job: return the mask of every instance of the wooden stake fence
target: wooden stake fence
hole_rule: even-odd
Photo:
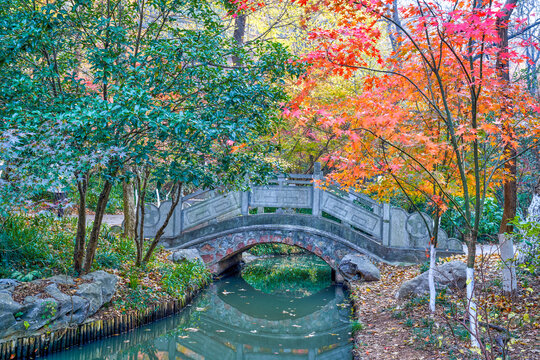
[[[52,353],[65,350],[75,346],[79,346],[93,341],[121,334],[136,328],[177,313],[184,308],[187,303],[189,303],[198,292],[187,294],[184,299],[171,301],[154,306],[134,313],[121,315],[117,317],[83,323],[75,327],[65,328],[32,336],[13,339],[6,341],[0,343],[0,360],[19,360],[34,359],[41,356],[45,356]]]

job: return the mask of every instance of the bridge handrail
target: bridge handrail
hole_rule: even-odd
[[[415,212],[410,215],[402,209],[393,207],[386,203],[380,203],[359,192],[344,188],[324,177],[318,164],[312,174],[282,174],[270,180],[264,185],[254,186],[248,191],[236,191],[228,192],[224,189],[198,190],[183,197],[165,231],[165,237],[179,236],[186,231],[229,218],[237,216],[248,216],[254,212],[261,213],[266,208],[274,208],[286,213],[290,209],[300,209],[311,210],[311,215],[318,217],[323,216],[351,227],[355,230],[368,234],[384,246],[405,247],[409,246],[418,248],[425,246],[427,231]],[[170,201],[165,201],[158,207],[149,204],[145,220],[145,236],[152,238],[163,222],[170,207]],[[442,247],[459,247],[459,240],[449,239],[442,228],[439,234]],[[428,214],[420,214],[429,218]]]

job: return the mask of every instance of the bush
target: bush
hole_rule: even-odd
[[[55,272],[67,273],[71,269],[73,250],[73,229],[76,219],[70,218],[58,219],[52,216],[41,215],[32,217],[14,215],[2,219],[0,226],[0,277],[11,277],[26,280],[31,280],[52,274],[54,268]]]
[[[176,298],[183,298],[186,294],[207,284],[211,280],[212,276],[206,267],[199,261],[184,261],[180,263],[171,265],[167,264],[160,269],[163,275],[161,281],[162,289],[170,295]]]
[[[72,274],[74,240],[76,232],[76,218],[59,218],[49,215],[41,215],[31,216],[13,215],[0,220],[0,277],[6,277],[29,281],[59,273],[66,274]],[[112,232],[107,225],[103,226],[92,270],[107,269],[119,269],[127,264],[132,263],[135,257],[135,247],[132,241]],[[92,228],[88,227],[88,234]]]
[[[277,243],[265,243],[256,245],[248,250],[249,253],[256,256],[269,255],[283,255],[298,254],[306,252],[301,248],[285,244]]]
[[[99,240],[98,248],[96,251],[95,262],[93,266],[93,270],[106,269],[120,269],[124,266],[133,262],[136,255],[136,249],[133,240],[124,237],[120,234],[115,233],[111,231],[108,225],[104,224],[102,230]]]

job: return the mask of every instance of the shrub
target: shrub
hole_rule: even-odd
[[[163,275],[161,280],[161,284],[164,291],[170,295],[177,298],[183,298],[186,294],[207,284],[211,279],[211,274],[200,261],[184,261],[180,263],[171,265],[169,264],[162,266],[161,271]]]
[[[16,277],[26,280],[31,280],[52,274],[52,269],[65,273],[70,271],[73,251],[73,234],[71,230],[74,226],[74,219],[70,218],[58,219],[52,216],[41,215],[30,217],[18,215],[13,215],[2,219],[0,223],[0,277]]]
[[[277,243],[265,243],[256,245],[248,250],[249,253],[256,256],[269,255],[283,255],[298,254],[306,252],[301,248],[285,244]]]

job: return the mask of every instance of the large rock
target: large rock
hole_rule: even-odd
[[[102,270],[100,270],[88,274],[82,277],[84,279],[93,281],[94,283],[102,288],[102,292],[104,303],[109,302],[116,291],[116,285],[118,281],[118,277],[116,275],[108,273]]]
[[[12,279],[0,279],[0,292],[9,292],[9,293],[13,292],[14,288],[18,285],[20,284],[20,282],[16,280]]]
[[[460,261],[453,261],[439,265],[434,268],[434,279],[436,290],[449,289],[463,289],[466,285],[466,264]],[[427,271],[414,278],[403,283],[400,288],[397,294],[397,299],[402,299],[410,297],[421,296],[429,293],[429,284],[428,279],[429,271]]]
[[[53,282],[58,284],[71,285],[75,285],[73,278],[67,275],[56,275],[47,279],[48,281]]]
[[[376,281],[380,280],[380,271],[366,256],[362,255],[345,255],[339,265],[339,269],[342,274],[346,280],[355,280],[372,281]]]
[[[74,289],[75,282],[71,277],[63,275],[50,278],[45,281],[51,282],[44,288],[44,292],[36,296],[27,296],[22,304],[14,301],[12,297],[13,288],[19,283],[5,280],[0,283],[0,338],[5,338],[11,336],[21,336],[40,329],[46,326],[50,329],[64,327],[70,324],[80,324],[100,309],[105,303],[109,302],[116,291],[117,276],[103,271],[97,271],[81,277],[86,281],[76,288],[75,294],[67,294],[61,291],[58,284],[72,285]],[[40,283],[44,280],[35,280]]]
[[[0,315],[4,313],[16,314],[17,313],[22,309],[22,305],[14,301],[10,293],[4,292],[0,292]]]
[[[23,306],[13,300],[11,294],[4,292],[0,292],[0,339],[11,334],[15,331],[17,323],[15,316],[16,315],[18,316],[23,308]]]
[[[50,284],[45,289],[46,293],[58,302],[58,306],[56,322],[55,326],[63,326],[75,323],[80,324],[89,316],[90,302],[89,300],[77,295],[67,295],[59,290],[57,284]]]
[[[179,249],[174,251],[171,255],[169,255],[168,259],[173,262],[179,263],[186,260],[189,261],[194,261],[198,260],[202,263],[204,262],[203,261],[198,250],[196,249]]]
[[[90,280],[93,282],[84,283],[79,286],[76,292],[77,295],[84,299],[89,301],[88,308],[88,316],[93,314],[104,304],[110,301],[116,290],[116,284],[118,280],[117,276],[100,270],[83,276],[82,279],[86,280]]]
[[[25,320],[28,324],[27,331],[34,331],[52,323],[56,320],[58,313],[58,302],[52,298],[47,298],[43,299],[35,296],[27,296],[24,301],[22,311],[23,315],[19,318],[24,322]]]

